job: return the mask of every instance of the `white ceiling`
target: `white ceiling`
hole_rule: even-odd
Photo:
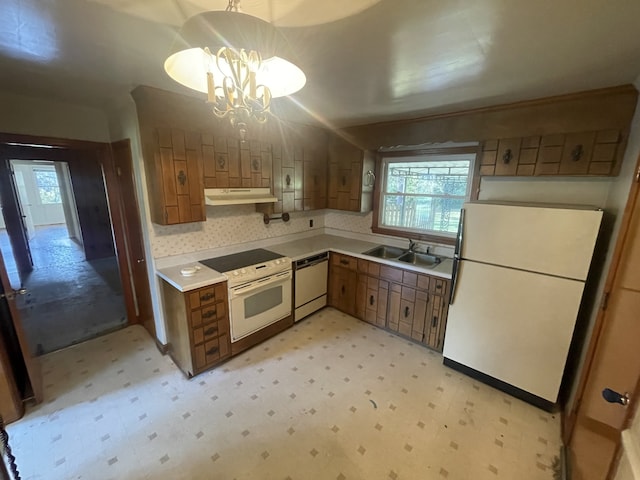
[[[630,83],[640,75],[640,36],[637,32],[640,9],[639,0],[363,0],[242,0],[242,10],[278,24],[289,39],[307,76],[307,85],[291,99],[277,99],[276,112],[298,121],[309,121],[309,116],[332,125],[342,126],[494,104]],[[0,0],[0,90],[82,104],[105,109],[140,83],[182,93],[191,93],[168,78],[162,67],[176,32],[185,19],[204,10],[224,10],[228,0]]]

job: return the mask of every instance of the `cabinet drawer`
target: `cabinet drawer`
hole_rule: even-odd
[[[209,305],[218,301],[226,300],[226,281],[225,283],[202,288],[188,294],[190,309],[195,309],[205,305]]]
[[[418,275],[417,286],[418,290],[427,291],[429,290],[430,277],[423,275],[419,274],[421,275]]]
[[[403,270],[398,268],[390,267],[391,266],[382,265],[380,268],[380,277],[397,282],[401,283],[403,279]]]
[[[338,266],[352,270],[357,270],[358,262],[357,258],[342,254],[332,253],[331,256],[331,265]]]
[[[223,336],[210,340],[194,347],[194,363],[197,370],[204,368],[213,364],[227,356],[229,352],[228,347],[228,339],[227,335],[223,335]]]
[[[201,343],[212,339],[228,332],[228,329],[224,320],[213,322],[193,329],[193,344],[196,345]]]
[[[430,285],[430,289],[431,293],[437,294],[440,295],[445,295],[446,291],[446,289],[447,281],[445,280],[435,278],[431,278]]]
[[[213,305],[207,306],[197,310],[192,311],[190,316],[191,322],[191,327],[195,328],[212,321],[225,318],[226,314],[226,306],[225,302],[220,302]]]

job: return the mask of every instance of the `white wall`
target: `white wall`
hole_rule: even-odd
[[[0,132],[86,140],[102,142],[109,142],[109,134],[107,117],[103,112],[97,109],[55,101],[24,96],[0,91]]]

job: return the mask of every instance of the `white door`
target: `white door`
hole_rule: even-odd
[[[454,299],[449,309],[443,355],[447,358],[526,391],[551,402],[556,402],[584,286],[583,282],[462,260],[460,264]]]
[[[481,203],[466,203],[464,209],[463,240],[461,258],[580,280],[586,280],[602,217],[602,211],[531,206],[507,205]]]
[[[28,240],[32,240],[35,235],[35,229],[33,219],[33,215],[31,209],[32,205],[29,200],[27,193],[24,176],[22,170],[14,169],[15,178],[20,206],[22,211]]]

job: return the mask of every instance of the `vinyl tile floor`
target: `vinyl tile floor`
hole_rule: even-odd
[[[24,418],[8,426],[10,441],[23,479],[172,479],[365,480],[386,479],[498,479],[539,480],[553,478],[553,463],[561,448],[559,416],[545,412],[443,366],[441,355],[327,307],[280,334],[212,370],[188,380],[167,356],[162,356],[143,327],[134,326],[43,356],[45,402],[29,408]]]

